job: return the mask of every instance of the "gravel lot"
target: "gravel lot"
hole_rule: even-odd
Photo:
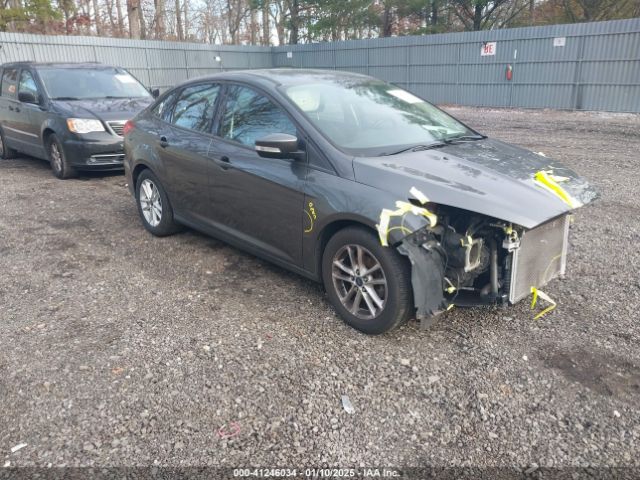
[[[567,280],[552,283],[544,290],[560,303],[555,312],[535,322],[526,301],[512,308],[454,309],[431,330],[421,331],[415,321],[385,336],[367,337],[345,326],[329,307],[321,287],[192,230],[163,240],[154,238],[143,229],[122,175],[94,175],[64,182],[53,178],[46,163],[31,159],[0,161],[0,452],[0,465],[23,466],[248,466],[282,467],[357,466],[516,466],[521,467],[640,466],[640,332],[638,310],[640,303],[640,117],[634,115],[456,108],[448,110],[482,132],[559,159],[590,179],[603,195],[596,204],[579,210],[572,233]],[[356,413],[345,413],[340,396],[348,394]],[[12,454],[11,448],[21,443],[28,444]]]

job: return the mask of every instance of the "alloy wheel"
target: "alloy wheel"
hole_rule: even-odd
[[[145,219],[150,226],[154,227],[158,226],[162,218],[162,203],[159,190],[151,180],[147,178],[140,185],[139,199],[142,211]]]
[[[350,244],[342,247],[335,254],[332,263],[332,276],[334,287],[342,304],[347,310],[360,319],[367,320],[376,318],[384,309],[387,298],[388,287],[384,272],[378,259],[368,250],[361,245]]]

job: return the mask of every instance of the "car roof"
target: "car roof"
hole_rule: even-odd
[[[98,67],[111,68],[115,68],[115,67],[97,62],[43,62],[23,61],[18,62],[11,62],[0,65],[0,68],[21,67],[42,67],[71,68],[94,68]]]
[[[187,80],[182,83],[189,83],[193,81],[220,80],[253,81],[261,81],[275,85],[292,85],[304,83],[330,83],[343,82],[347,80],[359,82],[374,79],[368,76],[351,72],[317,69],[281,68],[275,68],[272,69],[238,70],[218,73]]]

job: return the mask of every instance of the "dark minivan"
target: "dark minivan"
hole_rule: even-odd
[[[122,169],[124,156],[122,131],[125,123],[153,101],[153,96],[141,83],[124,69],[96,63],[43,63],[19,62],[0,66],[0,158],[10,158],[18,152],[49,161],[54,175],[62,179],[70,178],[81,170],[94,170],[105,171]]]

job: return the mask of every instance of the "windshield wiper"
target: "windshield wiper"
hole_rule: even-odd
[[[413,152],[431,149],[446,146],[446,142],[438,141],[427,144],[422,144],[416,145],[399,150],[394,152],[388,153],[383,153],[379,156],[385,156],[394,155],[410,151]]]
[[[55,97],[51,100],[55,100],[70,101],[79,100],[79,98],[75,97],[70,97],[64,96],[62,97]]]
[[[445,142],[449,144],[458,141],[473,141],[485,139],[488,137],[484,135],[461,135],[463,136],[454,137],[443,140]]]

